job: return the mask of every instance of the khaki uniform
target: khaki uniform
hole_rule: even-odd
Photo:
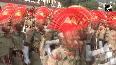
[[[110,32],[109,27],[106,27],[106,32],[105,36],[105,40],[107,43],[110,38],[109,37]]]
[[[98,32],[98,40],[104,40],[104,36],[106,31],[106,29],[102,24],[100,27],[99,25]]]
[[[61,47],[58,48],[54,50],[53,51],[51,55],[52,56],[49,56],[48,60],[47,65],[80,65],[80,59],[79,52],[72,52],[68,50]]]
[[[116,50],[116,31],[112,30],[108,33],[108,43],[109,43],[111,48],[114,50]]]
[[[15,43],[14,45],[15,47],[13,53],[13,65],[23,65],[24,64],[24,60],[23,53],[24,55],[23,51],[24,47],[25,35],[23,32],[19,33],[17,31],[13,31],[13,33],[12,34],[14,35],[12,35]]]
[[[41,65],[40,52],[39,47],[40,49],[40,44],[42,37],[42,33],[38,30],[34,28],[33,28],[27,32],[26,35],[26,42],[30,44],[31,45],[30,54],[30,61],[31,61],[30,65]]]
[[[51,30],[45,33],[46,39],[46,41],[50,41],[54,40],[59,39],[58,34],[59,33],[55,30]],[[47,52],[48,51],[42,51],[43,54],[43,52],[47,54],[44,54],[43,59],[43,63],[42,61],[43,65],[46,65],[48,58],[49,53],[48,55]],[[51,43],[50,45],[50,49],[51,51],[58,47],[59,47],[59,45],[55,46],[57,45],[54,45],[59,43]],[[44,43],[47,45],[49,43]],[[44,47],[45,47],[45,46],[44,45]]]
[[[14,43],[12,38],[10,34],[2,33],[0,33],[0,65],[9,65],[7,64],[11,63],[11,58],[10,55],[11,57],[12,48],[14,48]]]

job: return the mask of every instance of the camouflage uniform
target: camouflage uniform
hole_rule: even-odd
[[[80,60],[79,51],[77,52],[72,52],[68,50],[61,47],[58,48],[54,50],[53,51],[51,55],[51,57],[50,55],[47,63],[47,65],[80,65]]]
[[[106,31],[106,28],[102,25],[100,25],[98,29],[98,40],[102,40],[103,41],[104,40],[104,36]]]
[[[112,49],[112,50],[116,50],[115,45],[116,47],[116,31],[115,30],[111,30],[108,35],[108,39],[109,37],[108,42],[109,44]]]

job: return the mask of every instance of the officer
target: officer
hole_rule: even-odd
[[[12,54],[13,54],[13,65],[24,65],[24,55],[23,50],[25,39],[25,35],[22,31],[24,24],[24,20],[25,22],[24,17],[26,11],[26,7],[23,5],[18,5],[16,8],[15,16],[14,16],[12,21],[14,29],[13,33],[12,31],[12,36],[14,40],[15,44],[14,45],[15,49],[14,47]]]
[[[14,4],[10,3],[8,4],[6,4],[3,8],[1,12],[2,16],[1,14],[0,22],[1,26],[0,39],[0,45],[1,43],[0,48],[0,65],[12,65],[11,53],[13,48],[14,48],[14,42],[12,38],[10,33],[11,27],[11,23],[10,19],[12,18],[10,18],[13,14],[15,10],[15,8]]]

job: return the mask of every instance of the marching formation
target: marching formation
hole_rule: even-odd
[[[98,10],[92,10],[92,11],[81,6],[75,5],[66,8],[62,8],[50,9],[44,6],[36,8],[34,6],[30,12],[24,5],[20,5],[16,6],[16,5],[12,3],[8,3],[10,4],[7,4],[3,7],[2,8],[0,12],[0,65],[116,65],[116,16],[116,12],[109,11],[107,12],[102,12]]]

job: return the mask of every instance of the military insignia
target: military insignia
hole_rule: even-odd
[[[68,16],[67,18],[66,18],[64,23],[75,24],[77,25],[76,20],[75,18],[70,19]]]
[[[40,15],[44,17],[44,13],[40,13]]]
[[[116,16],[114,16],[113,19],[114,21],[116,18]]]
[[[21,12],[17,12],[15,16],[21,16]]]
[[[3,15],[8,15],[8,12],[4,12]]]
[[[98,19],[98,16],[95,16],[95,19]]]

